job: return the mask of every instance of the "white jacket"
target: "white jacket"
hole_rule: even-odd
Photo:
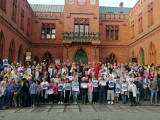
[[[5,92],[4,87],[0,86],[0,96],[1,98],[4,94],[4,90]]]
[[[137,88],[135,84],[134,83],[130,83],[132,84],[128,85],[128,91],[133,93],[133,97],[137,97]]]

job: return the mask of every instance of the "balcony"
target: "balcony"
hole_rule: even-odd
[[[69,32],[71,33],[67,32],[62,33],[63,35],[63,43],[80,43],[78,42],[83,43],[91,43],[100,44],[100,34],[98,33],[83,33]]]

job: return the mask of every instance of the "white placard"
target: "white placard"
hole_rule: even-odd
[[[3,59],[3,65],[6,66],[8,65],[8,59]]]
[[[41,85],[43,90],[47,90],[48,88],[47,82],[42,82]]]
[[[109,81],[109,87],[112,88],[114,87],[114,81]]]
[[[47,89],[47,94],[50,95],[54,93],[53,90],[54,89],[49,89],[48,91]]]
[[[98,87],[98,80],[94,80],[92,81],[93,83],[93,87]]]
[[[126,84],[122,84],[122,88],[121,88],[123,92],[126,92],[127,90],[127,85]]]
[[[116,85],[116,90],[115,88],[116,93],[120,93],[121,90],[120,85]]]
[[[79,90],[79,84],[73,84],[72,87],[73,91],[74,91],[78,92]]]
[[[71,90],[71,84],[70,83],[66,83],[65,86],[65,90]]]
[[[57,78],[53,78],[54,82],[58,83],[59,81],[59,79]]]
[[[63,83],[59,83],[58,86],[58,91],[63,91]]]
[[[88,88],[88,84],[86,83],[81,83],[81,87],[84,88]]]
[[[106,81],[100,81],[100,85],[102,86],[106,86]]]
[[[68,76],[67,79],[68,77],[69,81],[72,81],[73,80],[73,76]]]
[[[74,5],[74,0],[68,0],[68,3],[72,5],[73,3]]]
[[[55,64],[60,64],[60,59],[55,59]]]

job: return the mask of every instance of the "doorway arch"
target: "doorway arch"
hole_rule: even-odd
[[[80,48],[76,53],[74,59],[75,62],[80,62],[86,64],[88,63],[88,58],[87,54],[84,49]]]

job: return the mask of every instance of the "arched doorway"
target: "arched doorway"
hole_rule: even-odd
[[[4,36],[2,30],[0,33],[0,64],[3,58],[4,52]]]
[[[117,63],[117,59],[115,54],[113,53],[111,53],[108,57],[110,61],[111,64]]]
[[[139,53],[140,55],[140,63],[144,65],[145,65],[145,57],[143,48],[141,48]]]
[[[150,43],[148,54],[149,52],[149,64],[156,64],[156,50],[155,46],[153,42]]]
[[[23,56],[23,48],[21,44],[18,51],[18,62],[22,62],[24,57]]]
[[[88,62],[88,58],[86,53],[82,48],[80,49],[79,49],[75,55],[74,60],[75,62],[79,62],[87,64]]]
[[[43,61],[48,64],[49,63],[53,62],[52,61],[52,57],[50,53],[50,51],[49,53],[48,51],[44,53],[43,57]]]
[[[15,42],[13,38],[10,43],[9,50],[9,54],[8,58],[11,62],[12,61],[14,60],[15,52]]]

